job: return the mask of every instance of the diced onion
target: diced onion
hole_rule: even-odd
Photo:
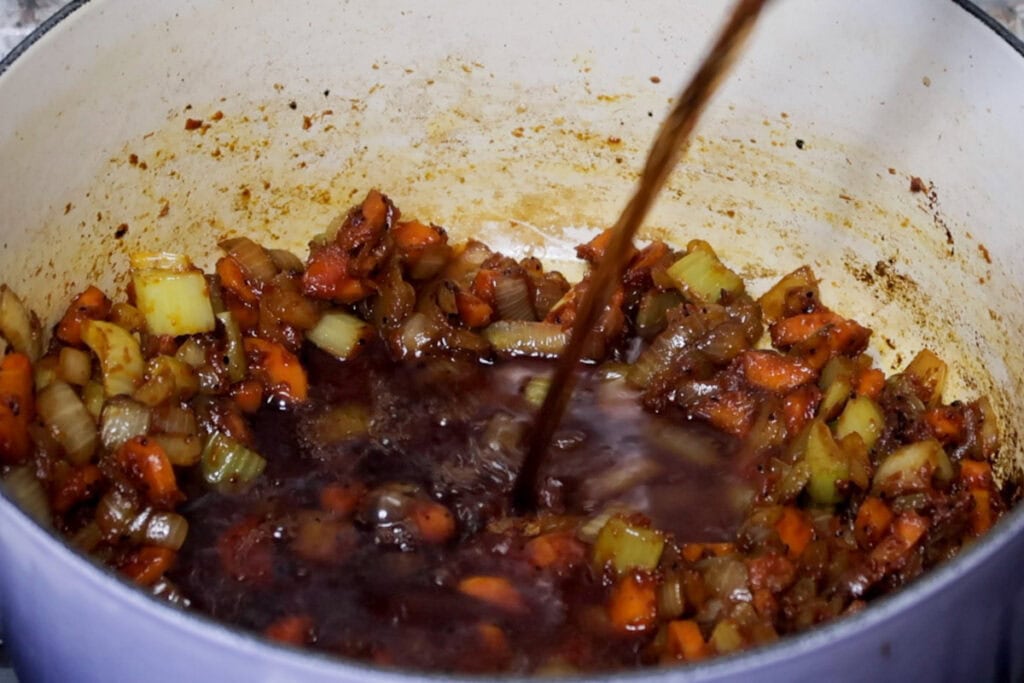
[[[521,321],[498,321],[483,329],[484,338],[493,346],[495,351],[502,355],[516,356],[555,357],[563,351],[567,342],[568,334],[558,325],[550,323]]]
[[[148,362],[146,373],[147,378],[145,383],[134,392],[133,398],[151,407],[159,405],[172,397],[179,400],[187,400],[196,394],[200,387],[199,379],[191,366],[178,358],[164,355],[157,355]]]
[[[105,537],[111,539],[118,537],[127,532],[132,521],[136,518],[138,507],[138,501],[134,494],[116,486],[110,489],[100,500],[97,506],[95,517],[96,523]]]
[[[51,355],[47,355],[37,361],[33,366],[34,386],[36,391],[40,391],[51,383],[59,378],[59,359]]]
[[[880,464],[875,473],[872,484],[873,491],[892,496],[906,493],[928,490],[932,477],[941,482],[949,482],[955,475],[950,461],[941,444],[933,438],[901,447],[889,454]]]
[[[87,352],[68,346],[61,348],[59,359],[59,372],[62,379],[71,384],[82,386],[88,382],[91,376],[91,357]]]
[[[161,446],[172,465],[179,466],[192,466],[199,462],[202,451],[202,445],[198,436],[193,434],[159,434],[148,437]]]
[[[106,397],[102,384],[96,381],[90,381],[83,387],[82,394],[82,399],[88,411],[95,421],[99,421]],[[37,391],[41,388],[37,384]]]
[[[51,518],[49,502],[42,484],[35,475],[33,466],[14,467],[3,479],[3,485],[9,498],[14,502],[30,517],[43,526],[51,526]]]
[[[912,379],[919,398],[929,407],[933,407],[939,403],[944,389],[947,373],[947,366],[945,362],[929,349],[923,349],[915,357],[906,368],[903,374]]]
[[[70,386],[64,382],[58,380],[53,382],[37,395],[37,410],[43,421],[66,451],[67,459],[74,464],[83,464],[89,462],[95,451],[98,440],[96,426],[92,417],[81,400]]]
[[[98,525],[95,521],[91,521],[72,535],[69,540],[71,545],[83,552],[88,553],[93,551],[103,539],[103,534]]]
[[[220,242],[219,246],[235,259],[248,277],[261,283],[269,282],[279,271],[268,251],[247,237],[237,237]]]
[[[188,530],[188,522],[183,516],[172,512],[158,512],[148,509],[139,514],[140,521],[137,541],[174,550],[179,550],[186,538]]]
[[[198,427],[195,414],[191,409],[175,403],[170,403],[158,407],[152,411],[152,419],[151,426],[153,430],[167,434],[188,435],[198,434]]]
[[[178,349],[175,355],[176,358],[188,364],[194,368],[199,368],[207,363],[207,354],[206,350],[200,342],[193,338],[185,341]]]
[[[881,408],[872,400],[865,396],[858,396],[849,400],[835,424],[835,431],[836,439],[840,440],[851,433],[858,433],[868,450],[872,449],[880,437],[885,425],[885,415]]]
[[[139,343],[128,331],[115,324],[103,321],[87,320],[82,324],[82,339],[98,358],[102,369],[104,390],[108,396],[131,394],[143,381],[145,366]]]
[[[144,405],[127,397],[115,397],[105,404],[102,410],[100,424],[100,436],[104,447],[111,451],[118,448],[131,438],[148,434],[151,423],[151,410]]]
[[[296,255],[290,251],[281,249],[270,249],[268,253],[275,267],[280,271],[291,273],[300,273],[304,271],[305,267],[301,259]]]
[[[325,313],[315,327],[307,333],[307,338],[318,347],[336,357],[343,360],[352,358],[366,342],[368,337],[372,332],[372,327],[358,318],[345,312],[336,310]]]
[[[263,471],[267,462],[258,454],[231,438],[220,432],[215,432],[210,436],[201,456],[201,470],[204,480],[214,488],[223,493],[243,493]]]
[[[28,355],[31,361],[35,362],[41,354],[41,333],[32,315],[17,295],[5,285],[0,285],[0,332],[9,344],[17,351]]]
[[[530,299],[530,288],[524,276],[499,276],[495,282],[494,290],[495,304],[499,315],[502,320],[515,320],[532,321],[536,320],[536,315]]]

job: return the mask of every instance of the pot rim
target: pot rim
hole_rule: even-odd
[[[854,637],[944,591],[949,585],[983,565],[1019,535],[1024,535],[1024,500],[983,537],[953,558],[896,592],[874,600],[867,609],[751,649],[687,665],[558,677],[557,681],[617,681],[656,682],[706,679],[754,673],[763,666],[805,655],[841,639]],[[150,598],[111,569],[69,546],[25,515],[0,487],[0,512],[14,524],[13,532],[33,537],[90,584],[90,590],[102,591],[125,608],[141,612],[171,628],[192,631],[194,636],[238,652],[258,652],[293,671],[321,675],[356,673],[369,683],[393,683],[397,681],[481,681],[484,677],[400,669],[385,669],[319,652],[279,644],[194,611],[179,609]],[[0,59],[0,77],[39,40],[92,0],[70,0]],[[970,0],[949,0],[994,32],[1024,59],[1024,41]],[[487,676],[505,681],[542,681],[547,677],[512,675]]]

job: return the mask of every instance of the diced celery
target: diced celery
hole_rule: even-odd
[[[209,332],[215,328],[215,319],[207,282],[202,272],[192,266],[187,257],[177,254],[162,253],[158,254],[137,254],[132,257],[132,280],[136,296],[136,304],[145,317],[148,329],[152,334],[177,336]]]
[[[366,342],[368,336],[372,329],[370,325],[357,317],[343,311],[336,310],[325,313],[315,327],[307,333],[307,338],[316,346],[342,360],[353,357]]]
[[[665,541],[663,532],[630,523],[621,516],[613,516],[604,524],[594,544],[593,555],[594,566],[600,571],[610,563],[618,576],[634,570],[653,571],[657,566],[662,553]]]
[[[310,424],[310,433],[317,442],[325,444],[339,443],[350,439],[366,435],[369,431],[370,415],[366,406],[360,403],[346,403],[334,406],[312,418]]]
[[[823,390],[824,394],[818,410],[818,416],[827,421],[834,419],[840,412],[852,392],[852,380],[854,369],[854,364],[852,360],[843,356],[835,356],[827,362],[822,371],[819,381],[819,387]]]
[[[708,303],[718,303],[723,292],[737,294],[744,291],[743,280],[722,263],[714,252],[701,248],[692,250],[667,269],[666,273],[683,293],[692,295],[700,301]]]
[[[817,293],[817,279],[811,269],[806,266],[802,267],[785,276],[762,296],[758,300],[767,321],[772,322],[782,317],[785,313],[787,296],[794,290],[801,289]]]
[[[904,371],[904,375],[913,379],[915,385],[918,389],[919,398],[929,407],[934,407],[941,399],[947,374],[947,364],[929,349],[923,349],[917,354]]]
[[[849,480],[849,466],[848,459],[835,441],[827,425],[821,419],[816,419],[807,427],[804,458],[810,470],[810,476],[807,486],[807,492],[815,503],[826,505],[837,503],[842,499],[836,483]]]
[[[540,408],[543,404],[550,387],[551,379],[549,375],[539,375],[530,378],[525,385],[523,389],[523,396],[527,403],[536,408]]]
[[[718,622],[712,632],[709,640],[719,654],[723,654],[735,651],[743,647],[744,641],[743,637],[735,623],[727,619]]]
[[[950,482],[955,474],[952,465],[941,444],[933,438],[901,447],[889,454],[881,463],[875,473],[872,484],[873,491],[891,496],[928,489],[933,476],[938,482]]]
[[[233,382],[238,382],[246,378],[248,371],[246,354],[244,349],[241,330],[233,315],[228,310],[217,314],[216,318],[220,321],[224,329],[226,343],[225,348],[225,354],[228,360],[228,377]]]
[[[263,471],[267,462],[258,454],[221,432],[215,432],[209,438],[201,456],[200,466],[204,480],[214,488],[223,493],[243,493]]]
[[[841,440],[849,434],[854,433],[859,434],[868,450],[872,449],[877,442],[885,426],[885,416],[880,407],[871,399],[865,396],[858,396],[849,400],[835,424],[835,435],[837,440]]]
[[[145,366],[139,343],[127,330],[109,322],[93,320],[86,320],[82,326],[82,339],[99,359],[102,371],[104,389],[108,397],[124,394],[131,394],[143,381]]]
[[[639,336],[649,340],[665,329],[668,311],[682,303],[683,300],[677,291],[665,291],[651,290],[644,295],[639,304],[636,315],[636,331]]]
[[[558,324],[528,321],[498,321],[484,328],[483,335],[498,354],[510,356],[554,357],[561,353],[567,343],[568,335]]]

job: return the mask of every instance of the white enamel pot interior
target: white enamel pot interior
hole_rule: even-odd
[[[205,265],[220,237],[237,233],[296,250],[367,189],[379,186],[409,214],[445,225],[456,239],[471,236],[559,263],[588,233],[611,222],[628,196],[657,121],[705,48],[728,3],[678,0],[482,3],[467,0],[348,2],[332,0],[165,0],[159,3],[97,0],[74,4],[0,73],[0,274],[48,320],[88,281],[110,288],[123,279],[130,251],[184,249]],[[826,301],[876,329],[872,350],[890,370],[927,345],[952,363],[951,397],[990,393],[1000,414],[1005,442],[1001,475],[1019,475],[1022,378],[1024,211],[1024,57],[957,1],[780,0],[769,9],[736,73],[708,111],[696,142],[648,221],[646,234],[681,243],[703,237],[758,287],[804,262],[817,269]],[[154,602],[59,545],[2,499],[0,509],[0,609],[11,655],[24,680],[391,681],[416,675],[382,671],[279,648]],[[986,678],[1024,671],[1024,590],[1012,561],[1022,553],[1024,519],[1018,509],[981,542],[905,591],[857,615],[766,648],[689,668],[617,675],[624,680],[766,680]],[[930,191],[911,193],[910,177],[921,177]],[[200,130],[185,131],[187,118],[204,120]]]

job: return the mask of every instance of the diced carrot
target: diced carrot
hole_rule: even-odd
[[[264,629],[263,634],[269,639],[284,643],[300,646],[309,642],[313,625],[312,618],[307,615],[290,615],[277,619]]]
[[[843,319],[833,312],[826,310],[821,310],[810,313],[801,314],[785,318],[771,326],[770,331],[773,345],[782,348],[789,347],[809,339],[827,326],[839,323]]]
[[[366,223],[372,226],[383,226],[387,219],[388,207],[387,202],[382,194],[377,189],[371,189],[362,203],[360,209],[363,217]]]
[[[778,602],[770,590],[766,588],[759,588],[752,591],[752,604],[759,616],[764,619],[773,620],[778,610]]]
[[[696,562],[703,556],[705,549],[704,545],[700,543],[684,543],[681,549],[683,558],[692,563]]]
[[[319,499],[321,509],[342,517],[347,517],[354,513],[367,489],[361,484],[327,484],[321,491]]]
[[[971,488],[970,493],[974,502],[974,507],[972,513],[972,530],[975,535],[981,535],[990,529],[993,523],[990,490],[982,488]]]
[[[259,322],[259,311],[258,306],[247,304],[240,299],[231,290],[226,290],[223,294],[224,302],[225,306],[239,326],[243,332],[255,330],[258,326]]]
[[[224,256],[217,261],[215,268],[222,288],[233,293],[242,301],[249,304],[257,304],[259,300],[259,294],[248,282],[242,269],[237,260],[230,256]]]
[[[314,298],[332,300],[347,304],[356,303],[373,292],[372,286],[350,275],[350,257],[341,246],[333,243],[311,250],[306,270],[302,276],[303,293]]]
[[[259,338],[250,337],[244,339],[243,343],[253,375],[262,382],[266,389],[276,398],[286,403],[293,404],[305,401],[308,395],[308,380],[305,369],[295,355],[279,344]]]
[[[817,373],[798,359],[770,351],[750,350],[742,353],[740,357],[746,380],[751,384],[760,388],[777,393],[786,393],[813,380]]]
[[[586,261],[592,265],[596,265],[603,257],[612,237],[612,229],[608,228],[600,233],[584,245],[577,246],[576,251],[578,257]],[[630,258],[632,258],[636,251],[634,247],[630,246]]]
[[[461,290],[456,291],[456,305],[461,319],[468,327],[473,328],[485,326],[490,322],[493,315],[493,309],[491,305],[475,295]]]
[[[34,393],[34,380],[31,362],[27,355],[15,352],[7,355],[0,362],[0,464],[12,465],[21,463],[31,455],[32,445],[28,428],[35,416]]]
[[[748,392],[737,390],[727,390],[711,396],[701,402],[695,407],[694,412],[700,416],[704,417],[716,427],[741,438],[746,436],[750,429],[753,419],[756,406],[752,396]]]
[[[459,592],[506,611],[518,613],[525,611],[525,605],[519,591],[504,577],[479,575],[462,579],[458,584],[457,588]]]
[[[960,477],[969,488],[989,488],[992,484],[992,471],[989,463],[982,461],[967,459],[966,458],[960,462]]]
[[[87,319],[102,320],[109,314],[112,304],[102,291],[94,286],[89,286],[86,290],[79,294],[71,303],[57,327],[56,336],[62,341],[68,344],[77,346],[81,344],[81,331],[82,323]]]
[[[710,653],[709,648],[696,622],[692,620],[674,620],[669,622],[666,628],[667,641],[666,646],[666,651],[670,656],[687,661],[696,661],[707,657]]]
[[[789,557],[793,559],[799,558],[813,537],[813,529],[803,512],[791,506],[785,506],[782,514],[774,526],[782,543],[786,546]]]
[[[51,496],[51,506],[54,511],[60,514],[65,513],[75,505],[96,495],[104,479],[103,474],[97,466],[92,464],[85,464],[72,469],[55,488]]]
[[[495,288],[498,275],[498,271],[490,269],[482,269],[477,272],[471,287],[471,293],[484,302],[493,307],[495,304]]]
[[[871,332],[852,320],[845,319],[830,310],[819,310],[811,313],[801,314],[783,319],[771,326],[770,332],[773,345],[779,348],[787,348],[807,341],[817,335],[822,335],[826,339],[829,350],[835,353],[849,353],[854,351],[866,341]]]
[[[490,657],[506,658],[511,652],[507,637],[504,632],[498,625],[491,623],[484,622],[477,625],[477,631],[481,644],[487,652]]]
[[[120,564],[120,571],[136,583],[142,586],[150,586],[160,579],[173,563],[176,556],[175,551],[165,548],[153,546],[145,546],[135,551]]]
[[[668,246],[663,242],[659,240],[653,242],[638,252],[633,258],[629,265],[623,278],[625,282],[636,282],[647,278],[652,267],[659,263],[669,252]]]
[[[243,519],[228,528],[218,539],[217,548],[222,568],[227,575],[239,581],[245,581],[259,585],[267,583],[273,576],[273,547],[270,535],[263,527],[259,518],[251,516]]]
[[[854,392],[859,396],[864,396],[877,401],[885,385],[885,376],[882,370],[875,368],[865,368],[856,374],[854,381]]]
[[[391,231],[396,246],[405,255],[415,257],[420,254],[425,247],[441,243],[444,239],[443,235],[435,228],[414,220],[395,224]]]
[[[531,564],[539,569],[550,568],[560,571],[579,565],[585,558],[586,550],[583,544],[570,532],[550,532],[533,538],[526,544],[525,549],[528,558]]]
[[[783,400],[783,416],[786,426],[787,434],[793,436],[801,432],[806,425],[814,418],[822,397],[822,391],[814,384],[806,384],[795,389],[785,396]]]
[[[157,505],[168,506],[180,501],[183,497],[177,485],[173,467],[159,443],[144,436],[137,436],[125,442],[116,452],[116,461],[134,483],[139,486],[150,501]]]
[[[965,423],[963,411],[951,406],[939,406],[925,411],[923,419],[936,439],[943,443],[960,441],[964,437]]]
[[[731,554],[735,552],[736,548],[735,544],[731,542],[718,542],[716,543],[710,543],[704,544],[705,549],[713,555],[719,557]]]
[[[888,531],[893,519],[893,512],[885,502],[879,498],[868,495],[860,505],[854,525],[854,530],[859,542],[864,546],[873,545],[879,541]]]
[[[634,573],[621,577],[612,588],[608,604],[608,614],[611,625],[619,631],[625,633],[633,633],[646,632],[655,625],[657,618],[657,598],[656,583],[652,578],[640,576]]]
[[[246,413],[256,413],[262,405],[263,401],[263,386],[259,381],[253,380],[244,380],[232,386],[230,392],[232,397],[240,409]]]
[[[907,511],[900,514],[894,521],[892,527],[894,535],[901,540],[904,545],[909,548],[915,545],[928,528],[929,520],[925,517],[911,511]]]
[[[429,543],[441,544],[449,540],[455,535],[456,527],[455,519],[448,507],[433,501],[421,501],[414,507],[413,518],[419,532],[420,538]]]

